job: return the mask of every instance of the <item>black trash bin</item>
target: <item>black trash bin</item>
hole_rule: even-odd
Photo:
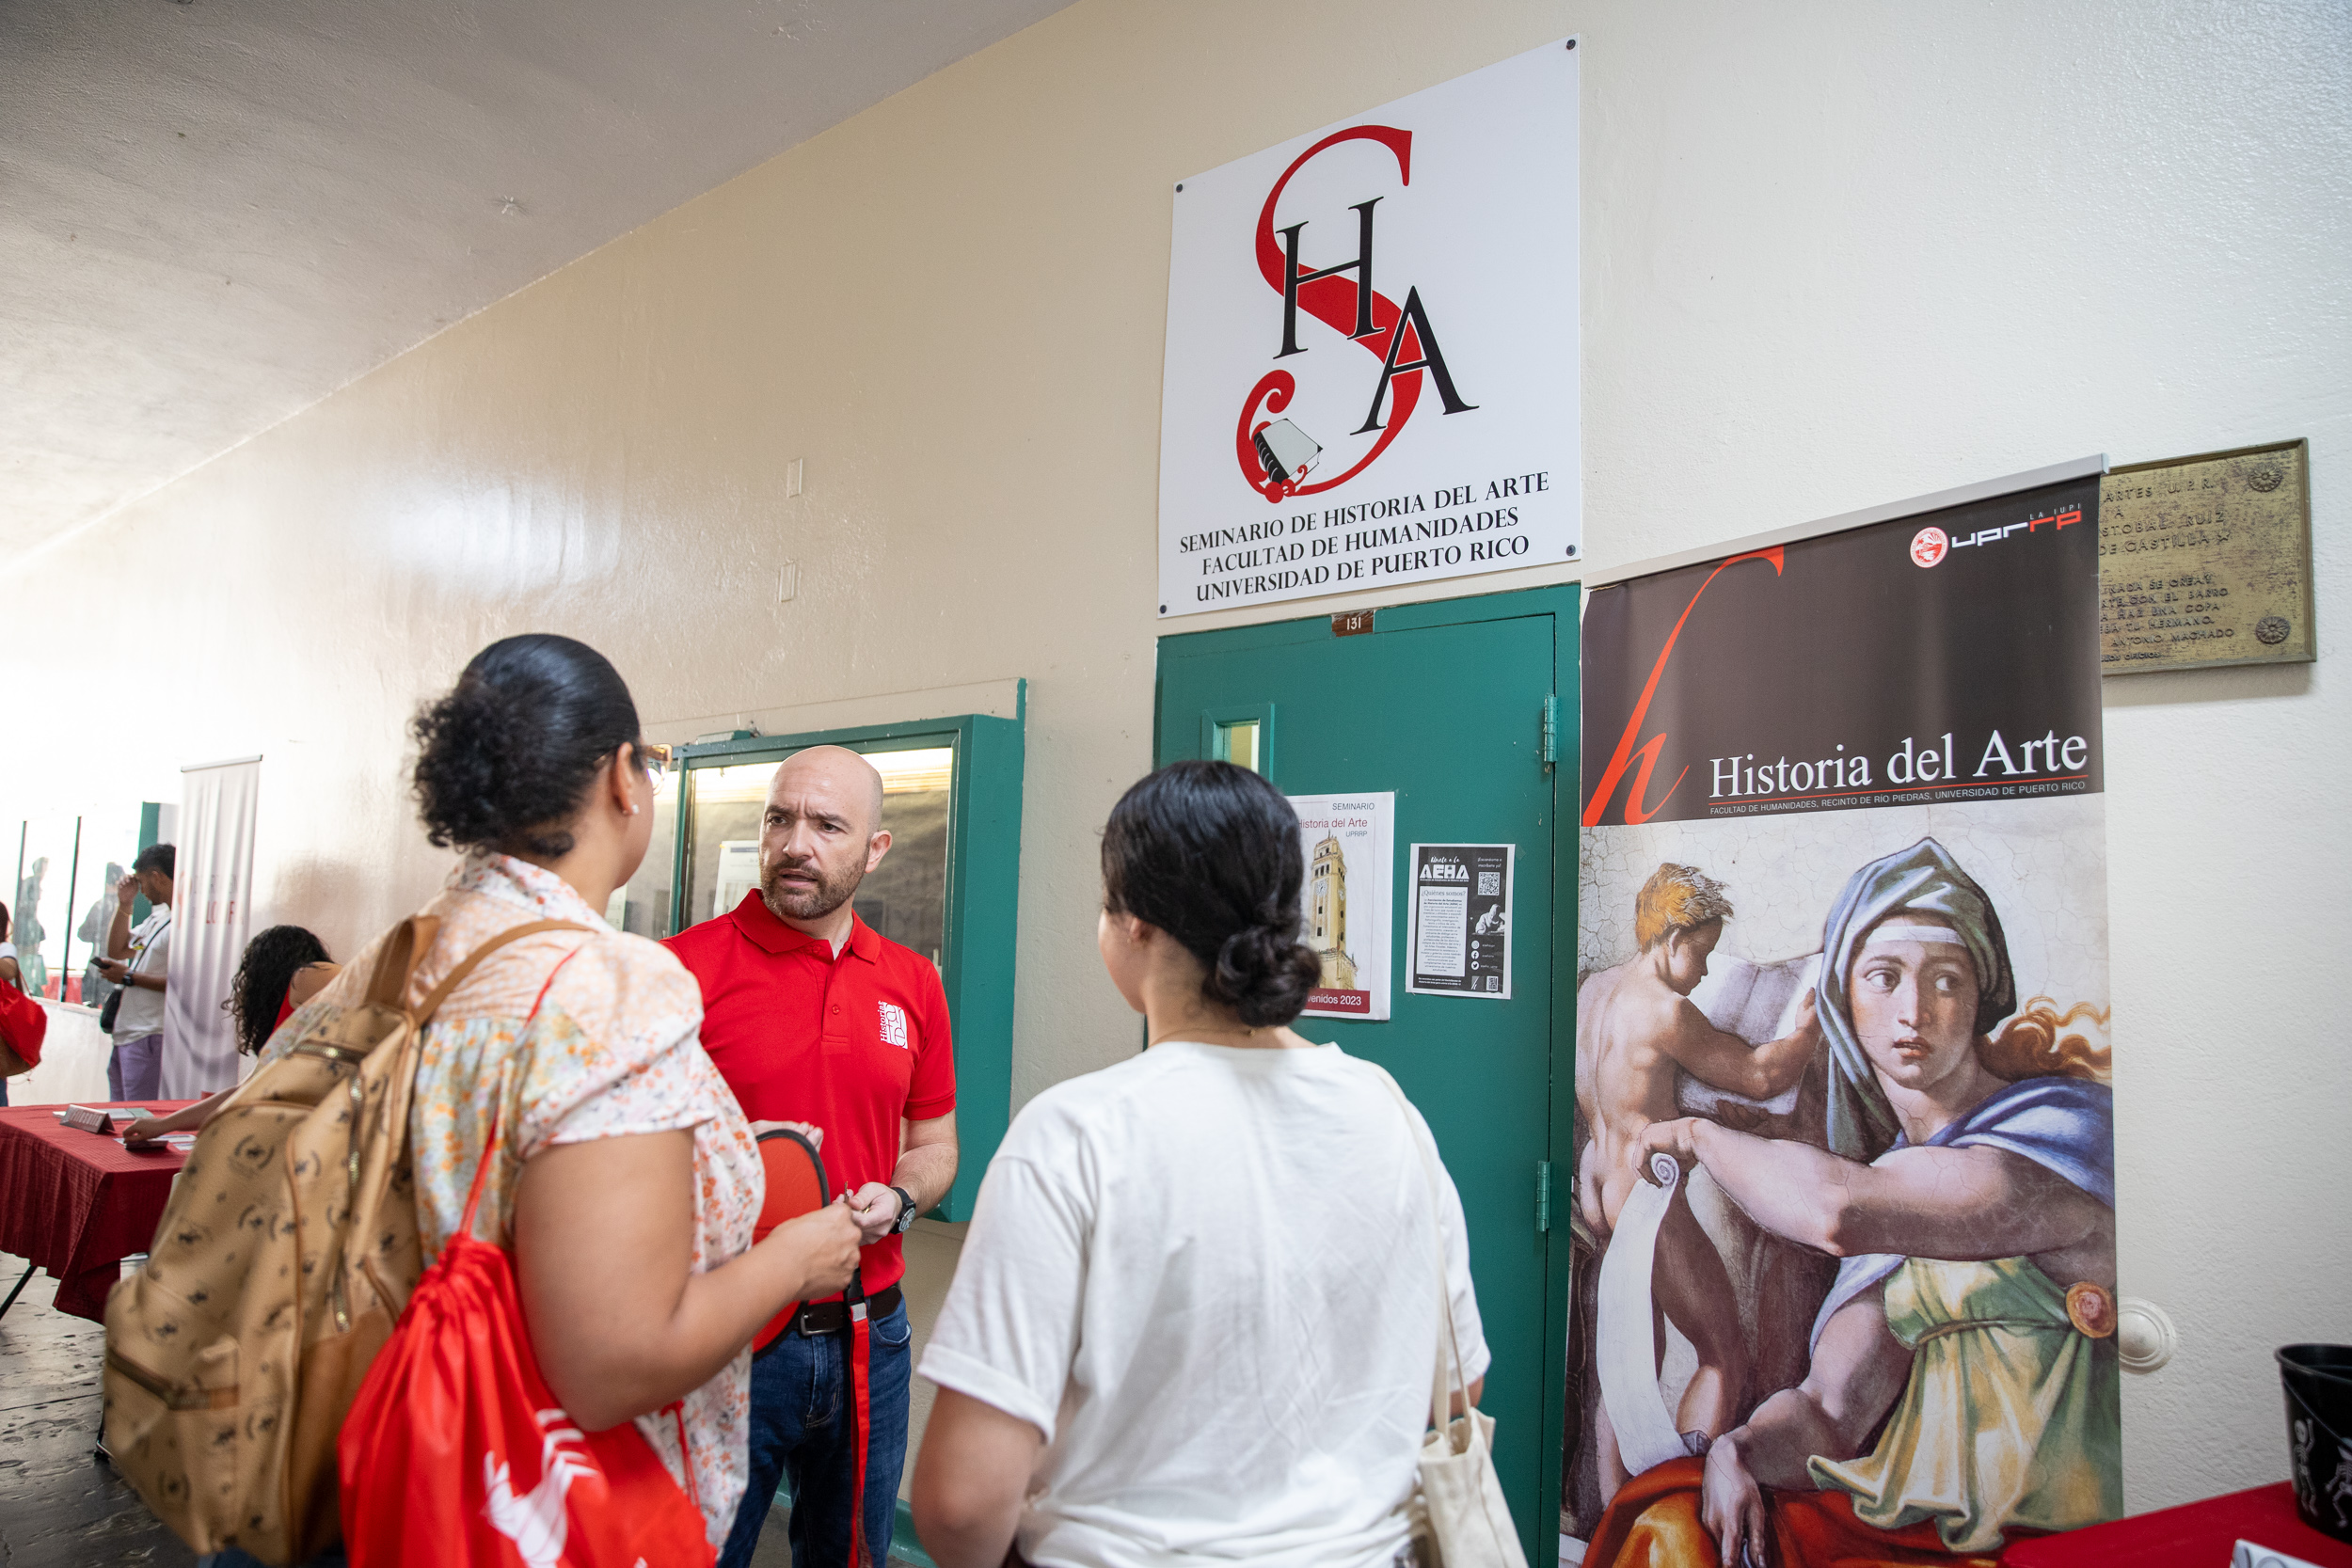
[[[2282,1347],[2275,1353],[2281,1370],[2289,1433],[2292,1474],[2298,1513],[2306,1524],[2336,1539],[2352,1542],[2352,1345],[2298,1344]]]

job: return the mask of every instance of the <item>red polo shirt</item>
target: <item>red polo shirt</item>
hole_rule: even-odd
[[[892,1180],[900,1151],[901,1119],[935,1119],[955,1108],[955,1079],[948,1014],[939,973],[928,959],[873,931],[853,914],[850,935],[836,958],[829,942],[779,922],[755,889],[731,913],[689,928],[664,942],[699,982],[705,1011],[701,1041],[750,1119],[806,1121],[823,1129],[821,1158],[834,1194]],[[903,1274],[901,1238],[892,1234],[863,1250],[862,1281],[869,1294],[898,1282]]]

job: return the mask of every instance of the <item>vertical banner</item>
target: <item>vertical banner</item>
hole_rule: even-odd
[[[1991,1560],[2015,1532],[2070,1529],[2122,1513],[2099,629],[2098,476],[2094,475],[1659,572],[1592,592],[1583,626],[1576,1247],[1562,1528],[1588,1566],[1755,1560],[1788,1566]],[[1755,1486],[1767,1500],[1725,1528],[1772,1537],[1719,1544],[1707,1522],[1716,1496]]]
[[[183,794],[174,880],[175,907],[167,992],[162,1091],[164,1098],[193,1098],[235,1085],[243,1075],[231,1020],[224,1008],[248,934],[260,757],[183,769]]]
[[[1290,796],[1301,825],[1301,848],[1307,866],[1302,894],[1302,938],[1316,951],[1323,969],[1317,988],[1311,992],[1304,1014],[1383,1022],[1391,1018],[1390,919],[1393,887],[1394,792],[1372,792],[1351,796]]]
[[[1167,616],[1570,561],[1581,546],[1577,41],[1562,40],[1177,182],[1174,192],[1159,471],[1159,615]]]

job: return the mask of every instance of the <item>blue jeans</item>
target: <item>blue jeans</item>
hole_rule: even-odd
[[[781,1481],[788,1478],[792,1499],[787,1534],[795,1568],[848,1568],[851,1517],[846,1502],[853,1485],[855,1415],[846,1397],[847,1335],[810,1338],[787,1330],[752,1363],[748,1486],[719,1562],[719,1568],[746,1568]],[[908,1433],[912,1328],[902,1304],[869,1323],[869,1445],[864,1504],[864,1536],[871,1563],[887,1562]]]

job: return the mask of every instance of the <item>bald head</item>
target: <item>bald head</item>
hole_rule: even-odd
[[[798,752],[779,766],[768,791],[759,843],[762,898],[778,918],[813,933],[840,938],[849,924],[848,905],[864,877],[878,866],[890,847],[891,835],[881,826],[884,786],[879,771],[860,753],[836,746],[819,746]]]
[[[882,776],[862,753],[840,746],[825,745],[806,749],[785,760],[772,780],[769,797],[771,803],[787,793],[817,793],[833,799],[842,805],[855,805],[862,813],[857,822],[868,835],[881,827],[884,790]]]

